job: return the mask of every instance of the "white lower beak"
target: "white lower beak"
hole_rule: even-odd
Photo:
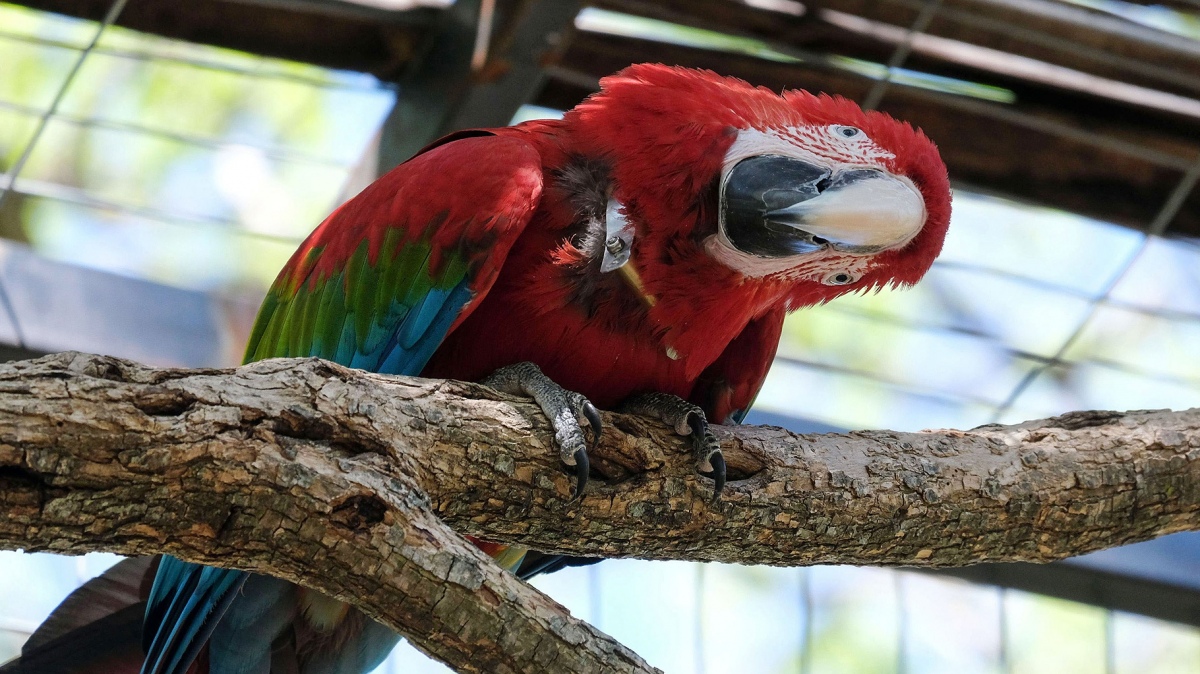
[[[867,254],[900,247],[908,243],[921,230],[926,218],[924,200],[914,185],[905,179],[872,169],[849,169],[834,175],[828,185],[817,196],[765,214],[766,222],[802,230],[816,238],[828,240],[832,247],[845,252]]]

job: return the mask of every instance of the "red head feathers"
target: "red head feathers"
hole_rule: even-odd
[[[790,287],[792,308],[827,300],[849,291],[891,285],[912,285],[924,275],[941,249],[950,216],[950,192],[946,170],[935,146],[923,133],[880,112],[864,111],[845,98],[790,90],[783,95],[711,72],[641,63],[600,81],[602,90],[567,114],[564,121],[578,143],[572,150],[612,161],[613,197],[622,203],[636,230],[635,258],[661,254],[684,266],[693,254],[718,259],[736,284],[752,277],[771,287],[781,282]],[[680,237],[692,240],[704,252],[681,250]]]

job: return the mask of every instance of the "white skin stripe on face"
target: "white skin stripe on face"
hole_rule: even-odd
[[[835,172],[850,167],[879,168],[885,160],[894,159],[894,155],[881,148],[861,132],[853,138],[846,138],[836,133],[833,126],[802,126],[766,131],[755,129],[740,130],[734,142],[726,153],[722,171],[722,178],[738,162],[749,157],[763,155],[776,155],[794,158],[814,164],[828,167]]]

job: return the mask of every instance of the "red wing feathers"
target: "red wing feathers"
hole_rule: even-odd
[[[782,308],[750,321],[738,336],[728,345],[719,358],[704,371],[693,390],[691,401],[705,409],[709,421],[713,423],[740,423],[752,405],[772,363],[780,338],[785,313]]]

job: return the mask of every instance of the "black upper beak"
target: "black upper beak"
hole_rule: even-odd
[[[786,257],[832,248],[844,253],[866,255],[904,245],[920,231],[926,216],[923,198],[911,181],[875,167],[845,167],[835,172],[799,159],[772,155],[748,157],[732,167],[721,185],[721,225],[723,233],[732,245],[742,252],[761,257]]]
[[[784,156],[764,155],[747,158],[734,166],[722,184],[721,202],[724,232],[734,246],[745,253],[767,257],[786,256],[815,251],[825,246],[828,242],[790,224],[768,217],[772,213],[819,196],[830,184],[831,170]]]

